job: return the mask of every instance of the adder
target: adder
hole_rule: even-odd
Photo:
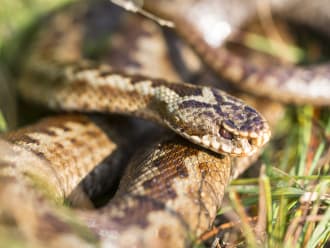
[[[90,205],[89,199],[93,193],[102,194],[105,189],[95,187],[101,178],[109,189],[112,185],[103,174],[106,170],[118,174],[116,167],[97,168],[88,176],[91,170],[103,161],[109,163],[106,158],[119,146],[129,147],[129,141],[115,143],[108,123],[95,117],[75,115],[51,118],[30,127],[9,133],[2,137],[11,143],[2,142],[1,171],[3,213],[16,221],[22,239],[38,246],[90,246],[95,245],[128,247],[137,246],[181,247],[189,244],[210,226],[220,206],[225,187],[236,169],[231,167],[233,163],[246,163],[246,158],[232,159],[257,153],[270,138],[270,127],[263,117],[255,110],[241,101],[215,88],[173,82],[181,82],[179,73],[167,62],[168,52],[158,26],[149,21],[126,13],[122,13],[108,2],[96,2],[87,6],[82,3],[70,6],[63,11],[59,11],[47,20],[47,24],[38,34],[27,57],[19,86],[20,92],[24,98],[57,110],[91,112],[122,113],[153,120],[198,145],[194,145],[176,136],[157,143],[128,166],[115,196],[107,205],[97,212],[91,211],[75,211],[79,219],[89,227],[88,231],[78,228],[76,223],[44,199],[45,195],[57,203],[69,199],[80,204]],[[95,38],[102,42],[94,47],[88,47]],[[107,37],[112,30],[110,43]],[[85,188],[87,184],[97,188]],[[17,203],[23,207],[16,210]],[[78,184],[86,176],[86,181]],[[26,225],[30,221],[32,228]]]

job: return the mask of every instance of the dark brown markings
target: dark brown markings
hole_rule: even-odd
[[[249,131],[251,127],[249,125],[245,124],[243,125],[239,128],[241,132],[242,131]]]
[[[77,138],[71,138],[70,141],[72,144],[77,144],[78,142]]]
[[[40,124],[45,124],[49,126],[55,126],[63,129],[64,130],[68,128],[65,125],[66,122],[71,122],[78,123],[82,125],[86,125],[90,123],[91,122],[88,117],[80,115],[68,114],[69,115],[64,115],[52,117],[47,118],[41,121]]]
[[[213,107],[217,113],[225,118],[228,118],[229,116],[228,112],[223,112],[221,108],[221,106],[230,106],[230,109],[234,112],[239,110],[241,108],[235,103],[236,101],[236,99],[228,95],[226,95],[226,99],[223,98],[218,90],[214,89],[212,89],[213,94],[217,102],[217,104],[213,105]],[[235,114],[234,118],[236,116]]]
[[[211,90],[218,104],[222,104],[223,102],[223,98],[218,91],[219,90],[213,89]]]
[[[194,100],[189,100],[185,101],[179,104],[179,109],[190,108],[211,108],[214,106],[211,104],[202,102]]]
[[[30,137],[26,134],[23,134],[23,135],[14,140],[14,142],[17,141],[21,141],[28,144],[34,144],[39,145],[40,143],[40,141],[36,139]]]
[[[245,106],[244,109],[244,111],[249,112],[247,113],[257,114],[256,110],[248,106]]]
[[[181,84],[171,83],[167,83],[166,86],[167,87],[172,90],[176,93],[181,97],[188,96],[201,96],[202,94],[202,90],[201,88],[193,87]]]
[[[47,212],[41,216],[41,220],[38,223],[40,224],[38,228],[40,230],[35,233],[39,236],[40,240],[47,240],[53,238],[55,238],[58,234],[65,233],[70,233],[72,230],[70,226],[66,223],[64,221],[60,220],[58,216],[55,216],[53,213]]]
[[[240,110],[240,107],[236,105],[232,105],[231,108],[233,111],[237,111]]]
[[[162,185],[164,188],[163,192],[161,194],[163,200],[168,199],[174,199],[178,196],[177,195],[175,191],[171,186],[171,181],[173,180],[167,179],[169,181],[165,182],[164,181],[162,177],[164,177],[161,175],[159,176],[155,176],[155,177],[144,182],[143,182],[142,186],[143,184],[144,189],[148,189],[152,191],[153,189],[157,187],[157,185],[162,184]],[[183,175],[180,177],[184,177],[187,173],[186,174],[182,173],[181,175]]]
[[[111,70],[102,70],[99,72],[99,76],[102,77],[107,77],[112,75],[115,73]]]
[[[102,77],[106,77],[114,75],[118,75],[124,78],[126,78],[130,79],[130,83],[134,85],[134,84],[139,83],[142,81],[151,80],[149,81],[154,81],[163,80],[161,79],[156,79],[152,78],[139,74],[130,74],[126,72],[123,70],[115,68],[113,69],[103,69],[103,68],[97,71],[99,76]],[[81,82],[81,86],[86,86],[88,83],[86,81],[82,80]],[[78,84],[78,82],[74,83],[77,84]]]
[[[56,132],[50,130],[49,127],[41,127],[37,128],[33,131],[36,132],[48,135],[49,136],[53,136],[51,137],[57,136]]]
[[[172,237],[171,236],[172,231],[167,228],[169,227],[161,227],[158,232],[158,236],[162,239],[164,240],[168,240]]]
[[[63,124],[59,124],[55,126],[57,127],[55,128],[60,128],[61,129],[65,132],[68,132],[73,130],[67,126]]]
[[[98,131],[94,131],[90,130],[91,131],[87,131],[83,134],[85,134],[90,137],[92,138],[95,137],[99,136],[100,133]]]
[[[257,116],[253,118],[253,122],[258,123],[259,123],[263,122],[261,118],[258,116]]]
[[[142,81],[148,80],[152,82],[152,87],[156,87],[165,86],[170,89],[177,93],[180,97],[187,96],[198,96],[202,95],[202,91],[201,88],[200,88],[179,83],[172,83],[160,78],[153,78],[147,77],[140,75],[131,75],[132,80],[131,83],[134,84],[138,83]]]
[[[82,63],[78,65],[74,65],[73,69],[72,67],[72,72],[73,74],[77,74],[84,71],[89,70],[97,70],[99,69],[97,64],[95,63],[89,62],[87,63]]]
[[[206,162],[199,162],[198,164],[199,172],[200,170],[203,174],[204,173],[209,171],[209,167],[210,165]]]
[[[227,112],[223,112],[220,106],[218,105],[214,105],[213,107],[217,114],[218,114],[222,117],[225,118],[229,118],[229,113]]]
[[[243,75],[241,81],[244,82],[246,80],[252,75],[256,74],[258,71],[258,69],[254,65],[246,63],[242,63],[241,65],[243,70]]]
[[[90,103],[88,102],[83,102],[82,105],[82,109],[87,109],[85,110],[90,109],[92,108],[92,107]]]
[[[152,178],[143,182],[142,184],[145,189],[146,187],[146,189],[155,187],[157,185],[158,181],[156,177],[155,177],[153,178]]]
[[[150,164],[150,170],[153,170],[153,168],[157,168],[158,173],[151,178],[142,183],[144,189],[152,195],[158,195],[162,202],[168,199],[174,199],[178,196],[176,192],[172,186],[172,181],[176,178],[188,178],[189,174],[184,161],[187,157],[197,154],[196,149],[190,149],[190,147],[183,147],[176,144],[170,143],[162,143],[162,152],[157,159],[153,160]],[[171,170],[168,168],[172,168]]]
[[[16,138],[20,140],[24,140],[28,143],[32,143],[39,144],[39,141],[31,138],[27,136],[27,134],[32,133],[47,134],[45,135],[52,136],[57,136],[56,132],[50,130],[51,127],[56,128],[62,129],[64,132],[68,132],[72,129],[65,125],[65,123],[69,121],[72,122],[78,123],[82,125],[89,123],[88,119],[83,117],[71,115],[65,116],[66,115],[59,117],[50,117],[43,120],[36,124],[22,129],[18,132],[13,132],[13,137],[18,137]]]
[[[257,122],[253,121],[253,118],[252,120],[248,120],[241,128],[240,126],[240,130],[249,131],[257,131],[255,132],[261,131],[264,127],[264,123],[263,121]]]
[[[126,73],[126,76],[131,78],[131,82],[133,85],[141,82],[142,81],[150,80],[150,81],[154,82],[160,80],[165,82],[165,80],[153,78],[150,78],[140,74],[136,74],[128,75]]]
[[[244,113],[234,113],[236,114],[231,117],[233,121],[240,121],[245,120],[246,116],[246,114]]]
[[[111,206],[114,208],[118,207],[121,211],[126,214],[122,217],[114,217],[110,220],[116,222],[124,229],[131,225],[137,225],[144,229],[149,225],[149,220],[148,222],[147,216],[150,212],[161,211],[165,209],[165,204],[155,199],[151,198],[147,196],[136,195],[132,195],[126,194],[128,195],[121,196],[122,199],[117,199],[112,202]],[[134,204],[125,203],[123,199],[128,201],[134,201]]]
[[[37,156],[39,158],[43,160],[49,161],[44,153],[37,150],[31,150],[31,152]]]
[[[228,119],[224,120],[224,123],[228,126],[232,128],[237,128],[234,122]]]
[[[215,119],[214,113],[209,111],[204,111],[203,114],[204,115],[209,117],[213,119],[214,117]]]
[[[157,199],[144,195],[134,195],[126,194],[116,198],[113,202],[112,200],[111,208],[117,208],[121,210],[118,212],[124,212],[124,216],[116,217],[118,216],[110,217],[109,223],[114,223],[115,221],[118,225],[118,229],[125,230],[131,225],[137,225],[144,229],[149,226],[148,215],[149,213],[166,210],[166,213],[169,214],[178,220],[178,221],[183,228],[188,231],[189,227],[183,217],[177,212],[171,209],[166,208],[163,202],[160,202],[158,198]],[[133,205],[131,201],[134,201]]]
[[[231,107],[235,105],[235,103],[227,101],[223,102],[220,104],[223,106],[230,106]]]
[[[74,80],[74,84],[69,85],[70,89],[72,88],[75,89],[81,89],[79,90],[89,87],[89,83],[85,80],[81,79],[77,80]]]
[[[178,175],[182,178],[187,178],[189,176],[187,168],[184,166],[177,166],[176,169]]]
[[[239,116],[238,114],[236,117],[242,120],[245,119],[247,119],[245,123],[241,126],[238,128],[242,131],[261,131],[264,127],[265,122],[264,121],[258,114],[254,109],[248,106],[245,106],[244,109],[244,115]]]
[[[153,79],[140,74],[130,74],[126,72],[123,70],[117,68],[111,69],[105,69],[103,68],[98,70],[97,68],[94,68],[98,71],[96,71],[100,77],[106,77],[114,75],[118,75],[124,78],[126,78],[130,79],[130,83],[133,84],[133,85],[142,81],[150,80],[156,80],[158,79]],[[81,82],[81,86],[83,86],[87,85],[87,82],[83,80]],[[78,84],[78,81],[77,83],[74,84]]]
[[[57,142],[53,144],[55,145],[55,146],[61,149],[65,148],[64,147],[63,144]]]
[[[34,139],[29,137],[30,136],[25,135],[25,132],[15,131],[14,132],[6,133],[5,133],[1,135],[0,134],[0,138],[2,138],[10,142],[15,144],[16,143],[20,141],[22,141],[27,144],[31,143],[34,144],[39,144],[37,140]]]
[[[169,182],[167,182],[166,185],[167,186],[166,189],[167,189],[166,192],[166,198],[169,199],[175,199],[177,196],[177,194],[175,190],[171,187],[171,183]]]
[[[4,161],[0,159],[0,168],[2,169],[8,167],[16,168],[16,163],[12,161],[6,161],[6,160]]]
[[[104,94],[107,95],[112,96],[110,95],[115,96],[126,95],[134,99],[134,98],[137,99],[141,98],[141,96],[138,92],[134,91],[124,91],[108,85],[102,85],[98,87],[98,90]]]
[[[176,83],[171,83],[165,80],[159,78],[155,78],[149,77],[139,74],[130,74],[123,72],[125,71],[114,69],[115,70],[110,69],[112,70],[102,70],[99,72],[99,76],[106,77],[112,75],[119,75],[125,78],[129,78],[132,85],[137,84],[143,81],[150,81],[152,86],[152,87],[156,87],[165,86],[170,89],[177,93],[180,97],[187,96],[201,96],[202,94],[202,88]],[[81,87],[87,87],[85,86],[89,84],[85,81],[84,80],[80,81],[76,81],[74,86]]]

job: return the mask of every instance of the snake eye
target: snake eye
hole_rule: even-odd
[[[226,139],[233,139],[233,135],[229,132],[223,128],[222,127],[219,131],[220,136]]]

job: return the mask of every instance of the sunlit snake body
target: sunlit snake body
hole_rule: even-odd
[[[154,120],[167,126],[184,137],[195,143],[217,152],[239,156],[250,155],[269,140],[270,134],[269,127],[263,118],[252,108],[240,101],[218,90],[205,87],[198,87],[185,84],[169,83],[163,80],[151,79],[142,76],[126,75],[103,66],[91,67],[89,64],[77,67],[65,66],[57,68],[55,63],[50,65],[63,72],[63,74],[55,74],[53,79],[49,78],[43,82],[37,82],[45,75],[37,75],[36,80],[29,76],[27,83],[22,84],[21,89],[23,96],[56,109],[123,113]],[[55,72],[46,70],[41,72],[39,67],[38,73],[47,75]],[[32,70],[37,67],[32,61]],[[32,86],[35,90],[31,91]]]
[[[318,1],[314,3],[295,1],[272,0],[265,2],[255,0],[241,1],[219,0],[197,1],[159,1],[145,0],[143,6],[157,14],[174,22],[177,30],[195,49],[203,58],[208,65],[221,76],[229,80],[245,90],[255,95],[265,96],[288,103],[309,103],[315,105],[330,105],[330,100],[328,94],[330,90],[330,67],[329,63],[308,66],[268,65],[264,66],[236,55],[223,45],[226,39],[250,19],[258,17],[264,6],[272,10],[274,15],[279,15],[294,21],[304,22],[313,27],[322,30],[325,34],[330,35],[325,23],[329,23],[329,10],[326,1]],[[315,17],[317,12],[319,16]]]
[[[20,85],[21,94],[27,99],[56,109],[123,113],[151,119],[168,127],[195,143],[226,155],[217,154],[194,145],[176,136],[159,141],[133,159],[125,172],[117,193],[109,203],[98,211],[75,211],[80,221],[89,227],[92,234],[87,235],[85,229],[79,229],[75,222],[52,206],[36,188],[57,203],[67,199],[86,206],[90,204],[88,189],[84,188],[88,182],[78,184],[92,169],[102,162],[109,165],[115,163],[111,156],[117,148],[130,142],[115,142],[108,123],[91,117],[72,115],[48,119],[28,128],[7,134],[3,137],[11,143],[0,143],[2,155],[0,160],[3,190],[2,216],[15,220],[23,242],[28,241],[37,246],[88,247],[101,244],[107,247],[156,247],[181,247],[189,245],[210,226],[221,203],[225,187],[236,169],[233,164],[245,163],[244,158],[232,159],[227,155],[241,156],[258,152],[260,147],[269,140],[269,126],[257,112],[240,101],[216,89],[152,79],[167,77],[176,82],[179,78],[178,73],[165,62],[160,59],[158,68],[152,58],[164,57],[163,41],[155,39],[162,45],[154,48],[148,43],[144,44],[143,38],[150,39],[149,35],[160,31],[148,21],[124,13],[120,18],[124,23],[121,35],[111,37],[114,41],[113,50],[98,57],[102,65],[81,61],[91,57],[81,52],[85,47],[81,40],[103,36],[92,28],[99,27],[101,34],[116,25],[107,18],[118,19],[117,10],[106,1],[92,4],[87,8],[84,4],[72,6],[68,12],[58,12],[48,23],[47,29],[42,30],[27,61]],[[132,37],[127,43],[122,40],[127,34],[127,24],[141,28],[142,39]],[[128,47],[125,51],[125,44],[132,42],[141,49],[157,51],[147,58],[137,52],[122,56],[126,52],[134,52],[134,47]],[[94,183],[102,177],[103,170],[101,169],[85,179]],[[110,175],[121,173],[111,167],[104,170]],[[16,203],[22,205],[21,209],[12,211]],[[84,31],[82,23],[92,25]],[[122,46],[118,55],[115,46]],[[32,228],[28,227],[27,222],[33,222]],[[23,211],[32,213],[26,216]],[[5,199],[11,195],[10,201]]]

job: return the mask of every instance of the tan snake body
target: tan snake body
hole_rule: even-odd
[[[148,0],[143,2],[145,7],[160,16],[173,21],[176,26],[176,30],[192,45],[210,67],[222,77],[234,83],[239,87],[255,95],[270,97],[270,98],[288,103],[309,103],[315,105],[330,105],[329,91],[330,93],[330,67],[328,63],[308,66],[269,65],[263,66],[246,59],[235,54],[223,45],[228,36],[238,30],[243,23],[252,18],[258,16],[258,1],[253,0],[247,1],[216,0],[180,1],[156,1]],[[307,1],[304,5],[297,1],[290,2],[278,0],[271,0],[268,3],[275,14],[300,21],[308,19],[307,23],[313,27],[321,29],[329,35],[327,29],[324,24],[329,21],[329,17],[327,13],[327,7],[323,7],[322,12],[322,5],[327,6],[327,3],[320,1],[318,5]],[[312,16],[316,13],[324,13],[320,17],[312,19]],[[287,13],[283,10],[288,7]],[[304,14],[304,10],[309,13]]]
[[[231,169],[229,157],[225,157],[205,150],[201,150],[187,142],[177,137],[157,144],[144,155],[140,155],[140,159],[133,161],[126,172],[116,197],[106,206],[97,213],[80,212],[79,216],[90,227],[99,233],[103,245],[115,245],[121,247],[130,247],[134,245],[138,247],[143,247],[157,244],[161,247],[181,247],[190,243],[193,238],[188,235],[200,235],[205,229],[209,227],[220,205],[225,186],[229,179]],[[33,185],[40,188],[53,200],[60,202],[70,195],[79,181],[94,167],[115,149],[115,145],[99,127],[89,118],[78,116],[66,116],[47,119],[31,127],[14,132],[3,137],[16,145],[7,147],[2,143],[2,154],[0,162],[2,166],[1,176],[18,179],[22,177],[27,185]],[[29,205],[15,212],[10,211],[4,203],[1,213],[14,218],[22,232],[30,233],[32,241],[41,246],[45,241],[57,248],[61,241],[65,247],[73,247],[84,238],[77,234],[78,230],[67,227],[62,217],[55,212],[53,219],[61,223],[62,230],[49,230],[55,240],[47,239],[47,234],[38,234],[33,232],[40,229],[36,227],[45,223],[51,224],[41,210],[36,210],[37,216],[32,215],[27,218],[38,226],[24,230],[24,223],[28,222],[25,216],[24,211]],[[10,204],[22,204],[33,196],[34,192],[22,182],[20,186],[25,197],[21,199],[11,196]],[[46,201],[38,200],[39,209],[52,212]],[[93,143],[83,142],[85,135],[93,136]],[[71,235],[71,231],[77,235],[71,241],[64,238]],[[192,207],[188,209],[185,207],[188,203]],[[7,186],[6,180],[0,180]]]
[[[106,246],[113,245],[121,247],[129,247],[132,243],[141,247],[149,246],[159,243],[160,247],[180,247],[188,245],[210,225],[220,205],[225,186],[229,180],[231,169],[229,158],[203,150],[177,138],[168,141],[156,149],[148,152],[152,156],[158,157],[159,165],[164,164],[164,167],[156,168],[158,164],[147,158],[142,159],[140,166],[141,170],[134,169],[138,184],[151,185],[143,190],[135,183],[121,186],[121,193],[100,212],[96,213],[78,213],[81,219],[98,234],[98,238],[88,238],[90,236],[68,223],[68,218],[61,215],[51,204],[44,200],[37,200],[31,183],[54,201],[61,203],[68,197],[79,202],[84,202],[83,192],[76,188],[80,180],[95,166],[107,157],[116,148],[116,144],[108,138],[108,134],[87,117],[68,116],[45,120],[33,126],[7,134],[3,137],[15,145],[7,149],[22,149],[31,151],[41,168],[35,167],[35,162],[30,163],[23,155],[12,153],[3,149],[5,156],[1,156],[1,165],[8,165],[13,158],[16,162],[9,177],[14,177],[14,184],[9,184],[3,179],[4,184],[13,189],[21,189],[25,197],[17,197],[9,191],[2,193],[4,197],[11,195],[11,201],[2,206],[4,218],[14,219],[17,224],[18,232],[22,233],[23,242],[29,242],[35,246],[66,247],[86,247],[99,244]],[[135,213],[136,219],[119,218],[125,209],[129,213]],[[152,181],[158,176],[159,188],[152,188]],[[36,205],[35,214],[31,214],[28,219],[24,214],[27,210],[31,211]],[[42,210],[52,213],[52,222],[44,215]],[[15,205],[22,205],[22,209],[12,212],[11,208]],[[40,231],[47,222],[49,226],[46,233]],[[17,184],[23,177],[28,185]],[[194,210],[184,208],[189,201]],[[165,178],[163,171],[174,171]],[[8,176],[7,170],[3,169],[0,175]],[[159,223],[155,222],[153,215],[163,221]],[[142,211],[141,206],[149,206],[149,210]],[[128,243],[122,236],[130,237],[131,243]],[[28,228],[25,223],[36,223]],[[81,142],[92,138],[94,142]],[[185,195],[185,190],[191,192],[190,196]],[[204,190],[212,194],[201,194]],[[104,236],[105,232],[113,235]],[[169,185],[168,179],[172,181]]]
[[[177,133],[195,143],[217,152],[234,156],[244,156],[254,154],[257,149],[265,144],[270,139],[270,131],[267,123],[259,113],[239,100],[230,96],[219,90],[206,87],[174,83],[134,74],[126,75],[113,69],[107,64],[86,62],[83,55],[76,58],[70,57],[62,50],[66,43],[71,41],[70,46],[77,47],[72,51],[73,57],[75,53],[82,54],[79,50],[79,41],[75,41],[71,36],[67,37],[63,36],[54,44],[54,37],[50,35],[44,35],[45,30],[41,30],[40,39],[34,42],[35,49],[31,50],[31,55],[26,63],[27,67],[20,84],[20,92],[25,98],[48,106],[55,109],[124,113],[153,120],[168,127]],[[49,27],[58,25],[59,17],[53,19],[53,23],[49,23]],[[75,22],[68,26],[74,26]]]
[[[11,202],[3,206],[4,212],[16,220],[18,228],[26,240],[40,247],[47,245],[57,247],[60,243],[67,247],[85,247],[101,245],[108,246],[130,247],[134,246],[181,247],[191,245],[192,241],[211,225],[217,210],[220,206],[225,187],[229,180],[231,173],[236,173],[232,167],[233,159],[200,148],[177,137],[161,141],[139,156],[130,165],[124,176],[116,196],[104,207],[97,212],[76,211],[76,215],[97,235],[84,237],[85,232],[67,225],[67,218],[58,213],[50,203],[39,196],[35,197],[34,187],[30,188],[30,182],[38,188],[46,188],[46,195],[56,202],[62,202],[68,197],[85,197],[77,186],[84,177],[116,148],[116,144],[109,137],[107,131],[88,117],[76,116],[69,116],[46,120],[28,128],[4,136],[12,145],[4,144],[8,149],[0,159],[1,173],[5,177],[15,178],[13,184],[1,181],[5,185],[12,185],[13,190],[22,188],[26,198],[13,197]],[[225,101],[235,105],[229,120],[241,110],[249,107],[217,90],[182,84],[175,84],[153,78],[165,78],[164,74],[169,74],[170,80],[177,81],[178,77],[165,61],[158,64],[162,70],[153,65],[152,58],[163,57],[160,47],[154,48],[157,52],[146,62],[145,58],[130,54],[127,59],[115,59],[120,66],[110,62],[114,68],[120,67],[122,71],[114,70],[108,66],[82,62],[78,65],[74,63],[83,59],[81,39],[86,34],[79,23],[92,13],[77,4],[78,13],[75,17],[60,12],[52,18],[47,29],[43,29],[32,50],[32,55],[27,61],[27,66],[20,84],[21,93],[27,99],[59,109],[106,112],[130,112],[136,116],[148,118],[163,123],[168,110],[155,111],[152,107],[162,109],[163,105],[153,99],[154,92],[165,90],[167,94],[158,93],[157,97],[167,103],[171,97],[176,101],[187,96],[186,102],[194,93],[198,103],[186,113],[180,114],[181,119],[192,119],[196,121],[196,116],[205,121],[209,115],[201,112],[193,113],[196,107],[201,106],[206,107],[217,91]],[[237,146],[222,148],[221,152],[235,155],[244,155],[255,151],[269,139],[269,127],[256,111],[252,115],[244,114],[244,124],[238,122],[240,127],[234,129],[224,124],[226,119],[222,119],[215,127],[213,123],[216,117],[194,128],[195,122],[191,121],[184,126],[185,132],[190,135],[208,126],[215,128],[211,133],[218,136],[220,129],[225,129],[224,137],[230,133],[230,140],[235,141],[233,137],[242,135],[254,137],[261,134],[253,141],[247,139]],[[32,215],[36,224],[49,223],[51,235],[44,237],[38,233],[39,228],[26,228],[26,217],[19,211],[10,211],[16,203],[23,204],[29,198],[32,206],[44,206],[47,211],[55,211],[51,222],[43,215]],[[150,25],[136,17],[126,17],[129,23],[150,31]],[[34,161],[24,160],[29,156],[12,153],[20,149],[37,156]],[[260,123],[259,128],[253,125],[246,135],[241,128],[252,119],[251,125]],[[105,2],[101,4],[92,4],[89,8],[106,9],[109,3]],[[238,154],[234,148],[242,148],[244,142],[247,146],[256,145],[253,149],[249,148]],[[206,146],[212,142],[202,136],[199,141],[193,137],[195,143],[202,143]],[[23,178],[27,179],[27,186],[17,183]],[[15,165],[8,171],[6,165],[12,164],[14,159]],[[15,194],[9,193],[0,194],[5,200],[6,196]],[[229,113],[230,109],[221,109],[223,113]],[[104,18],[108,18],[109,14],[105,11]],[[114,51],[108,57],[116,56]],[[138,42],[132,38],[135,46]],[[130,46],[128,51],[135,50]],[[153,69],[146,70],[148,66]]]
[[[87,230],[82,229],[69,217],[63,214],[53,203],[63,203],[65,198],[70,194],[84,176],[110,153],[115,149],[115,145],[100,128],[87,117],[79,116],[65,116],[46,120],[35,125],[4,136],[11,144],[1,141],[0,146],[1,183],[2,187],[1,198],[1,226],[8,226],[8,220],[12,220],[16,225],[18,236],[15,238],[21,237],[23,244],[41,247],[48,245],[52,247],[57,247],[61,244],[66,247],[84,246],[96,239],[89,235]],[[82,141],[91,135],[96,138],[91,142],[87,143]],[[71,147],[72,152],[66,149]],[[52,199],[52,204],[47,200]],[[84,158],[82,154],[88,154]]]

